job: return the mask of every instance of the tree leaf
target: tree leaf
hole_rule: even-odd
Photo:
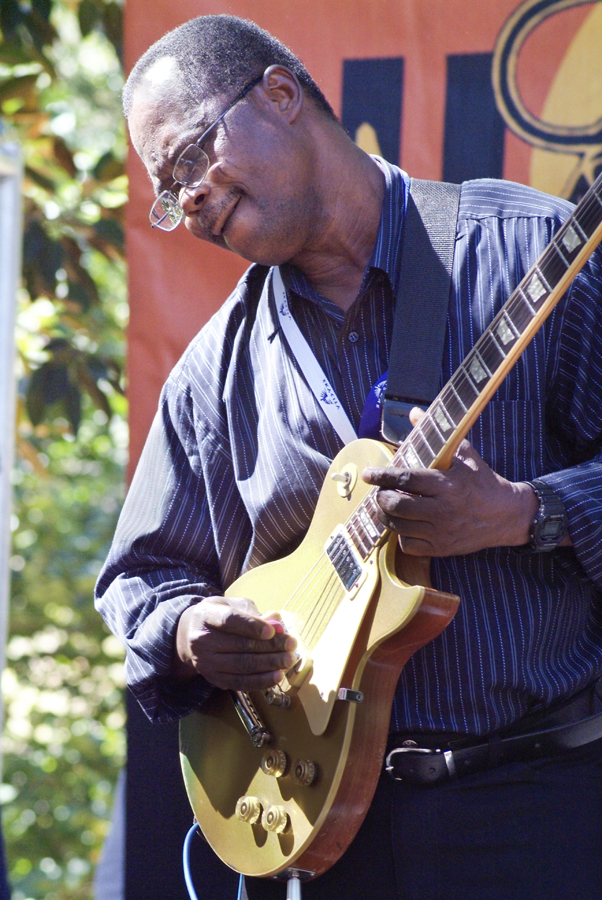
[[[100,12],[95,3],[90,0],[82,0],[78,10],[78,20],[81,33],[84,38],[93,31],[97,26],[100,20]]]
[[[64,398],[64,406],[66,417],[71,426],[74,435],[77,435],[81,418],[81,403],[82,399],[80,389],[73,381],[69,380]]]
[[[76,177],[78,169],[75,165],[72,152],[62,138],[55,136],[53,139],[53,149],[55,158],[61,166],[72,178]]]
[[[16,77],[8,79],[0,83],[0,103],[4,102],[8,99],[18,97],[28,102],[32,101],[37,95],[36,83],[39,76],[35,73]]]
[[[52,240],[46,233],[40,222],[34,219],[27,226],[24,234],[23,249],[23,270],[30,296],[34,299],[39,296],[53,296],[56,285],[56,271],[64,265],[65,255],[61,242]]]

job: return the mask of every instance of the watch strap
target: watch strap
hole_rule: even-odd
[[[557,548],[566,534],[567,526],[566,513],[564,505],[561,499],[547,483],[539,479],[528,482],[539,500],[539,507],[531,524],[529,534],[530,539],[526,549],[532,552],[548,552]]]

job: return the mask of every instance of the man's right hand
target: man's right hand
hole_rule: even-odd
[[[238,598],[209,597],[187,608],[180,617],[177,627],[174,669],[176,677],[188,679],[199,673],[218,688],[246,691],[267,689],[279,683],[287,670],[294,665],[296,658],[293,652],[297,644],[294,637],[278,629],[279,615],[273,612],[262,618],[252,601]]]

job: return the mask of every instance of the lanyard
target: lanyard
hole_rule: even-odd
[[[280,324],[290,349],[296,360],[305,378],[326,416],[344,444],[356,440],[357,435],[337,396],[290,311],[286,294],[278,266],[271,270],[274,296]],[[266,278],[265,290],[269,284]]]

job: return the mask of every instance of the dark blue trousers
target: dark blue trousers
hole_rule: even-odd
[[[303,885],[303,900],[520,900],[602,900],[602,741],[557,757],[528,763],[515,763],[433,787],[407,785],[382,776],[370,811],[354,842],[340,860],[320,878]],[[262,880],[246,879],[249,900],[286,900],[285,885]]]

